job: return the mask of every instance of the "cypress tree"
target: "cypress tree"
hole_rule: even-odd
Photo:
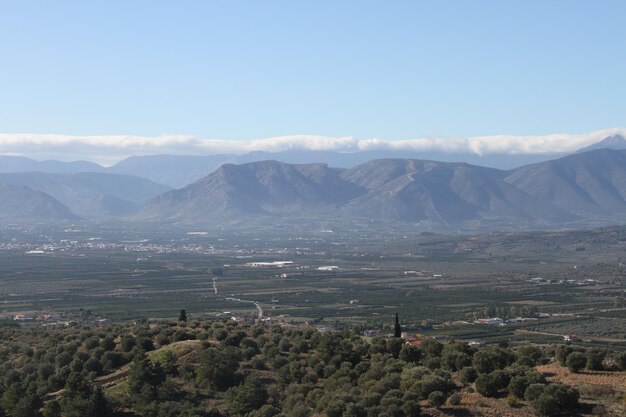
[[[402,330],[399,322],[399,318],[398,313],[395,314],[394,333],[394,337],[398,337],[397,338],[401,337]]]

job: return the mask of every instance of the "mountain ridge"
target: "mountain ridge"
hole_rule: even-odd
[[[213,220],[234,220],[241,216],[274,216],[325,215],[348,219],[354,217],[384,221],[452,225],[461,225],[470,222],[534,226],[626,219],[626,169],[626,151],[600,150],[570,155],[556,160],[533,164],[510,170],[501,170],[468,164],[408,159],[385,159],[370,161],[350,169],[330,168],[325,164],[287,164],[275,161],[256,162],[240,165],[228,164],[189,186],[170,192],[148,201],[146,209],[138,215],[138,219],[195,223],[209,223]],[[563,189],[563,201],[559,203],[554,187]],[[569,192],[562,184],[574,184]],[[584,204],[591,204],[595,209],[591,210]],[[320,183],[318,178],[326,178],[326,182]],[[551,182],[559,185],[550,188]]]

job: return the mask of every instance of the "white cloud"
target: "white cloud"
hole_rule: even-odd
[[[0,134],[0,154],[22,155],[40,159],[57,159],[66,160],[87,159],[107,164],[134,155],[166,154],[195,155],[226,153],[244,153],[254,151],[262,151],[275,152],[293,149],[327,151],[353,152],[368,150],[405,150],[429,152],[436,151],[455,153],[469,153],[481,155],[496,154],[534,154],[571,152],[615,134],[626,136],[626,128],[613,128],[580,135],[560,134],[537,136],[519,136],[505,135],[474,137],[426,138],[389,141],[375,138],[367,139],[358,139],[351,137],[331,137],[311,135],[293,135],[254,140],[227,140],[203,139],[186,135],[164,135],[151,137],[123,135],[78,136],[51,134]]]

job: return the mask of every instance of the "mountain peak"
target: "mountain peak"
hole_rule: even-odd
[[[614,134],[616,135],[609,136],[599,142],[580,149],[576,153],[580,153],[600,149],[608,149],[619,150],[626,149],[626,140],[623,136],[619,134]]]

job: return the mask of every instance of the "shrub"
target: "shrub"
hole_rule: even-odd
[[[459,373],[459,377],[461,381],[465,384],[473,383],[476,379],[478,377],[478,373],[475,368],[471,367],[463,367]]]
[[[505,388],[509,385],[509,377],[504,371],[498,370],[492,372],[488,374],[483,374],[478,377],[475,382],[476,390],[482,395],[488,397],[494,397],[498,395],[499,391]]]
[[[622,352],[616,357],[616,361],[618,366],[620,370],[625,371],[626,371],[626,352]]]
[[[457,393],[453,393],[448,399],[448,404],[452,406],[456,406],[460,405],[461,401],[461,395]]]
[[[505,401],[508,406],[515,408],[519,407],[520,405],[518,398],[514,395],[508,395]]]
[[[533,401],[537,399],[543,392],[546,386],[547,385],[543,384],[535,383],[537,384],[532,384],[526,388],[524,395],[524,399],[527,401]]]
[[[542,393],[531,403],[538,416],[547,417],[563,415],[571,415],[571,410],[575,409],[578,405],[579,395],[578,391],[566,385],[556,383],[546,386]]]
[[[446,400],[446,396],[443,392],[439,391],[434,391],[429,394],[428,399],[429,403],[436,407],[439,407],[444,404]]]

